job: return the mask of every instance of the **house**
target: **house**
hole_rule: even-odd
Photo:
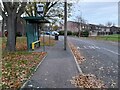
[[[91,36],[104,35],[118,34],[120,34],[120,28],[119,28],[115,26],[107,27],[109,26],[100,25],[90,24],[80,23],[72,21],[68,21],[67,24],[67,30],[73,32],[78,32],[78,26],[80,26],[80,30],[82,31],[86,30],[89,31],[89,35]],[[64,26],[62,26],[62,30],[64,30]]]
[[[74,32],[78,32],[77,23],[72,21],[68,21],[67,24],[67,30],[70,31]],[[63,29],[64,31],[64,26]]]
[[[89,25],[88,24],[80,23],[80,24],[77,22],[72,21],[68,21],[67,24],[67,30],[73,32],[78,32],[78,26],[81,26],[79,27],[81,31],[84,30],[88,30],[89,29]],[[62,27],[62,30],[64,30],[64,24]]]
[[[120,34],[120,27],[113,26],[111,27],[110,28],[111,32],[113,32],[113,34]]]
[[[89,24],[90,28],[89,30],[90,32],[91,37],[93,33],[94,36],[101,35],[108,35],[112,34],[111,29],[111,28],[106,26],[100,25]]]

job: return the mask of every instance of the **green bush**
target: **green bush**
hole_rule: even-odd
[[[64,31],[59,31],[59,33],[58,31],[59,35],[64,35]]]
[[[71,31],[67,31],[67,34],[68,36],[73,34],[72,33]]]
[[[67,31],[67,34],[68,36],[73,34],[72,33],[71,31]],[[59,31],[59,35],[64,35],[64,31]]]
[[[78,32],[73,32],[72,35],[74,36],[78,36]]]
[[[80,36],[83,37],[88,37],[89,36],[89,32],[87,31],[81,31],[81,32]]]

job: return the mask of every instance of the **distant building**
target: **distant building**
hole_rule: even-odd
[[[80,25],[80,30],[82,31],[86,30],[89,31],[89,35],[91,36],[104,35],[118,34],[120,34],[120,28],[119,28],[115,26],[108,27],[103,25],[87,24],[81,23],[80,23],[79,27]],[[78,32],[78,22],[70,21],[68,21],[67,24],[67,30],[73,32]],[[62,30],[64,30],[64,26],[62,26]]]
[[[80,23],[80,25],[78,25],[78,22],[70,21],[68,21],[67,24],[67,30],[70,31],[74,32],[78,32],[78,26],[80,26],[79,29],[82,30],[88,30],[89,26],[88,24]],[[64,30],[64,26],[62,26],[62,30]]]

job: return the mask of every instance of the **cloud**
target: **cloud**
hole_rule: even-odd
[[[74,11],[75,15],[73,13],[73,17],[74,16],[81,15],[82,12],[82,17],[83,17],[90,22],[95,23],[101,23],[103,24],[109,21],[114,22],[112,23],[118,24],[118,3],[116,2],[81,2],[83,3],[74,4],[75,6]],[[79,12],[78,10],[79,8]]]
[[[119,0],[79,0],[79,2],[119,2]]]

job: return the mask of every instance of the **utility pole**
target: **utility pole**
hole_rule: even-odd
[[[64,50],[68,49],[67,48],[67,0],[65,0],[64,5]]]
[[[118,3],[118,27],[120,27],[120,0]]]

